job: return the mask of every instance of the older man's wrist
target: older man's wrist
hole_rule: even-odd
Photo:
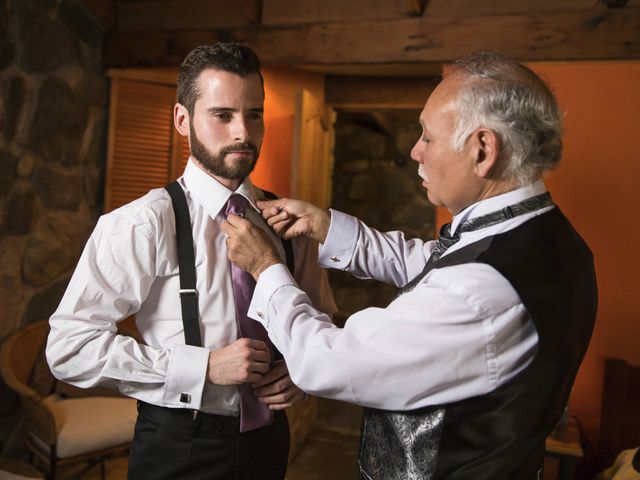
[[[258,281],[259,276],[267,269],[272,266],[282,262],[275,258],[267,258],[262,262],[255,268],[250,272],[254,279]]]

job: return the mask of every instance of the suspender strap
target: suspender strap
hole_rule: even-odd
[[[202,346],[198,318],[198,299],[196,287],[196,276],[192,229],[186,197],[182,188],[176,180],[165,187],[171,198],[175,217],[180,285],[180,294],[182,317],[186,345]]]
[[[295,264],[292,244],[291,240],[281,239],[284,250],[285,251],[286,263],[291,275],[294,275]],[[279,198],[273,193],[265,190],[262,190],[266,198],[270,200],[274,200]]]

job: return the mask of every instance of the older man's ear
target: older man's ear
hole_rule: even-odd
[[[472,144],[472,151],[475,155],[475,169],[476,175],[482,178],[486,178],[490,177],[492,172],[495,172],[495,167],[497,163],[499,152],[501,146],[500,139],[496,133],[492,130],[484,128],[479,128],[472,133],[469,140]]]

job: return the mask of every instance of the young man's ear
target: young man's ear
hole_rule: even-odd
[[[174,104],[174,123],[175,127],[179,133],[183,136],[188,136],[190,131],[189,126],[190,119],[189,114],[187,108],[179,103]]]
[[[474,144],[474,151],[476,156],[475,161],[475,169],[476,173],[479,177],[486,178],[490,177],[492,173],[496,171],[496,165],[500,146],[500,140],[497,134],[492,130],[484,128],[480,128],[473,132],[472,137]]]

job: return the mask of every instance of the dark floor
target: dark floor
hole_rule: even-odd
[[[318,398],[318,411],[317,418],[311,433],[302,448],[300,452],[292,462],[287,472],[287,480],[317,480],[336,479],[345,480],[358,479],[357,460],[361,416],[362,408],[340,402]]]

